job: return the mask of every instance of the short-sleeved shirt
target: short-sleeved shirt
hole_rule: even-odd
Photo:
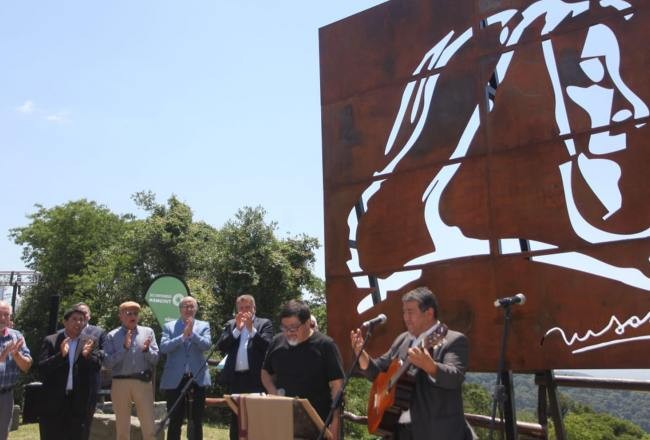
[[[275,384],[277,388],[284,388],[286,396],[307,398],[323,420],[325,420],[329,412],[332,402],[329,382],[333,380],[342,379],[344,376],[340,352],[331,338],[318,332],[314,332],[308,339],[295,346],[290,346],[285,335],[281,334],[276,335],[269,346],[263,367],[268,373],[275,376]]]

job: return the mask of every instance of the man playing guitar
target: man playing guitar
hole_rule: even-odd
[[[357,371],[374,382],[368,406],[368,422],[369,430],[400,440],[428,440],[433,439],[456,440],[469,440],[476,437],[464,418],[462,389],[468,358],[468,342],[466,336],[461,333],[447,329],[445,325],[438,321],[438,304],[435,296],[427,287],[418,287],[402,296],[403,316],[407,331],[398,336],[388,351],[379,358],[373,359],[364,351],[360,355]],[[363,339],[360,329],[351,331],[351,344],[356,355],[362,349]],[[383,378],[387,374],[392,376]]]

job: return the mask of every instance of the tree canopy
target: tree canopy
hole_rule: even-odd
[[[159,274],[174,274],[185,279],[200,303],[200,314],[218,331],[224,322],[232,316],[236,297],[246,292],[256,297],[258,315],[275,318],[282,302],[292,298],[300,298],[305,293],[322,294],[322,282],[312,272],[318,240],[305,235],[278,237],[277,224],[266,220],[266,211],[261,207],[243,207],[221,229],[194,220],[191,208],[173,195],[164,204],[158,203],[153,192],[139,192],[132,197],[136,205],[147,213],[143,219],[132,214],[118,215],[96,202],[83,199],[48,208],[38,205],[35,212],[27,216],[30,224],[10,230],[10,237],[23,248],[23,259],[28,267],[43,274],[39,284],[27,292],[22,299],[16,318],[17,327],[25,332],[30,349],[37,349],[47,332],[50,297],[57,294],[60,298],[59,317],[68,306],[81,301],[88,303],[93,313],[93,320],[108,330],[118,325],[117,306],[129,298],[144,304],[144,295],[152,279]],[[149,325],[158,326],[146,307],[141,319]]]

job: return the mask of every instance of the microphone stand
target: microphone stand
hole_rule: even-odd
[[[353,371],[358,362],[362,352],[363,352],[374,328],[375,324],[370,324],[364,338],[362,346],[355,358],[348,372],[344,377],[344,380],[342,386],[333,400],[330,410],[317,439],[317,440],[321,440],[324,438],[327,428],[331,422],[336,411],[342,403],[345,389],[346,388]],[[342,425],[339,425],[339,431],[342,431]]]
[[[156,430],[155,435],[156,439],[165,428],[173,412],[183,399],[187,398],[187,421],[188,429],[187,427],[188,440],[194,440],[193,417],[192,411],[193,393],[188,393],[192,384],[196,383],[195,378],[203,374],[204,370],[208,365],[208,361],[217,349],[217,345],[216,343],[212,345],[210,350],[205,358],[206,360],[195,376],[194,374],[185,384],[176,400],[168,411],[165,417],[161,420],[157,429]]]
[[[507,399],[511,407],[514,407],[512,389],[512,381],[511,376],[506,387],[502,382],[503,376],[506,376],[505,365],[505,357],[511,314],[510,304],[503,304],[504,313],[504,319],[498,370],[493,394],[490,427],[490,440],[492,440],[495,427],[495,423],[497,404],[498,403],[499,409],[507,440],[512,440],[517,438],[516,425],[514,425],[514,411],[508,411],[505,418],[511,420],[504,420],[504,407]],[[508,387],[509,393],[505,392]]]

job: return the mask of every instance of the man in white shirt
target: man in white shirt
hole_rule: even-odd
[[[227,385],[229,394],[265,392],[260,377],[262,365],[269,344],[273,336],[272,324],[270,320],[256,316],[255,298],[251,295],[246,294],[238,297],[236,301],[237,314],[234,319],[228,321],[217,343],[218,349],[227,357],[225,365],[218,379],[220,383]],[[230,440],[238,440],[237,417],[233,414],[230,427]]]

